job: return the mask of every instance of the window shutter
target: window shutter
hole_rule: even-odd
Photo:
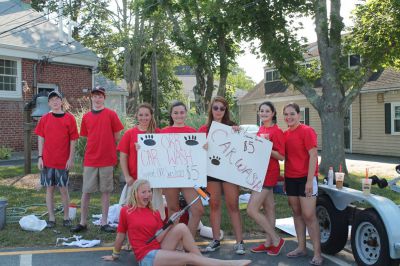
[[[305,116],[304,120],[306,125],[309,125],[309,108],[306,107],[304,110],[305,110]]]
[[[385,103],[385,134],[391,134],[391,122],[392,124],[391,117],[391,103]]]

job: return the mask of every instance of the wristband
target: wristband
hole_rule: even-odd
[[[37,157],[39,158],[37,159],[44,157],[41,155]]]

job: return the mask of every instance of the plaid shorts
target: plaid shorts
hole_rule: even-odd
[[[42,186],[47,187],[54,186],[63,187],[67,187],[69,182],[68,170],[64,169],[60,169],[50,168],[45,167],[41,170],[40,177],[40,181]]]

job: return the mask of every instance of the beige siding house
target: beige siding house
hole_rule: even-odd
[[[360,94],[355,100],[350,108],[345,120],[345,141],[346,151],[350,153],[395,156],[400,156],[400,72],[391,69],[387,69],[372,76],[362,89]],[[317,112],[300,92],[294,90],[291,86],[287,86],[279,80],[279,73],[274,80],[274,74],[270,72],[277,72],[271,68],[266,68],[265,78],[243,97],[239,101],[239,115],[241,124],[259,124],[257,113],[258,105],[264,101],[269,101],[273,102],[277,110],[278,125],[284,130],[286,129],[282,113],[284,105],[290,102],[296,102],[301,108],[302,118],[302,122],[311,126],[315,129],[318,135],[318,142],[321,143],[321,123]]]

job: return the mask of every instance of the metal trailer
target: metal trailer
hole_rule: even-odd
[[[323,185],[319,185],[319,195],[317,199],[317,216],[319,223],[321,235],[321,249],[325,253],[334,255],[343,249],[348,239],[349,230],[351,230],[351,246],[354,257],[358,265],[379,266],[387,266],[400,265],[400,207],[387,198],[372,194],[368,195],[364,195],[361,191],[345,187],[338,189],[334,186]],[[389,182],[391,189],[400,193],[400,187],[395,184],[400,181],[400,177]],[[353,204],[358,202],[366,208],[353,206]]]

